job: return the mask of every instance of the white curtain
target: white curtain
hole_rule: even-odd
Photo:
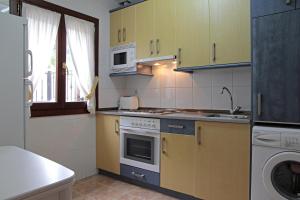
[[[33,65],[33,73],[30,78],[33,84],[33,91],[31,91],[32,95],[35,91],[38,83],[42,76],[46,71],[50,62],[53,49],[55,47],[59,24],[61,16],[59,13],[54,12],[24,3],[23,6],[23,16],[27,18],[28,22],[28,48],[32,51],[34,60]]]
[[[93,114],[95,113],[95,91],[98,80],[98,77],[95,77],[95,58],[94,51],[95,27],[93,23],[73,17],[69,16],[65,16],[65,20],[67,37],[67,45],[69,46],[72,59],[74,65],[67,66],[72,69],[75,73],[75,77],[80,90],[86,98],[88,111]]]

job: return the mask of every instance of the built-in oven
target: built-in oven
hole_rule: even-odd
[[[120,124],[120,160],[121,164],[123,164],[159,173],[160,159],[160,120],[158,119],[127,117],[121,117]]]
[[[137,70],[136,63],[136,47],[135,43],[129,43],[131,44],[122,45],[111,48],[111,71],[112,73],[116,73],[133,72]]]

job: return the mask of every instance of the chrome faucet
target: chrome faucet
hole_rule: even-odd
[[[230,114],[235,114],[235,113],[240,111],[241,109],[241,107],[239,106],[235,106],[235,108],[233,102],[233,98],[232,94],[228,88],[224,86],[221,91],[222,96],[224,93],[224,91],[228,91],[226,92],[228,93],[230,98],[231,104]]]

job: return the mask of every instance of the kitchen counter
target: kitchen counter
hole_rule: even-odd
[[[202,111],[194,112],[184,112],[186,111],[178,112],[173,112],[165,114],[153,113],[148,113],[142,112],[138,113],[126,111],[114,110],[109,110],[107,111],[98,111],[97,114],[112,115],[121,116],[142,117],[148,118],[169,119],[193,120],[196,121],[213,121],[217,122],[234,123],[249,124],[250,122],[250,116],[246,119],[234,119],[226,117],[208,117],[208,113],[200,112]],[[209,113],[212,114],[214,113]]]
[[[74,172],[54,162],[33,153],[16,147],[8,146],[4,146],[0,148],[0,199],[55,199],[63,200],[72,198],[71,191],[71,186],[74,180]],[[57,196],[60,197],[53,198]]]

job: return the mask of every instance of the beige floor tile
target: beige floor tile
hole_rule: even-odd
[[[95,176],[81,180],[75,183],[73,187],[73,200],[174,200],[176,199],[150,190],[149,190],[133,185],[116,180],[112,179],[112,178],[101,175],[97,175]]]

